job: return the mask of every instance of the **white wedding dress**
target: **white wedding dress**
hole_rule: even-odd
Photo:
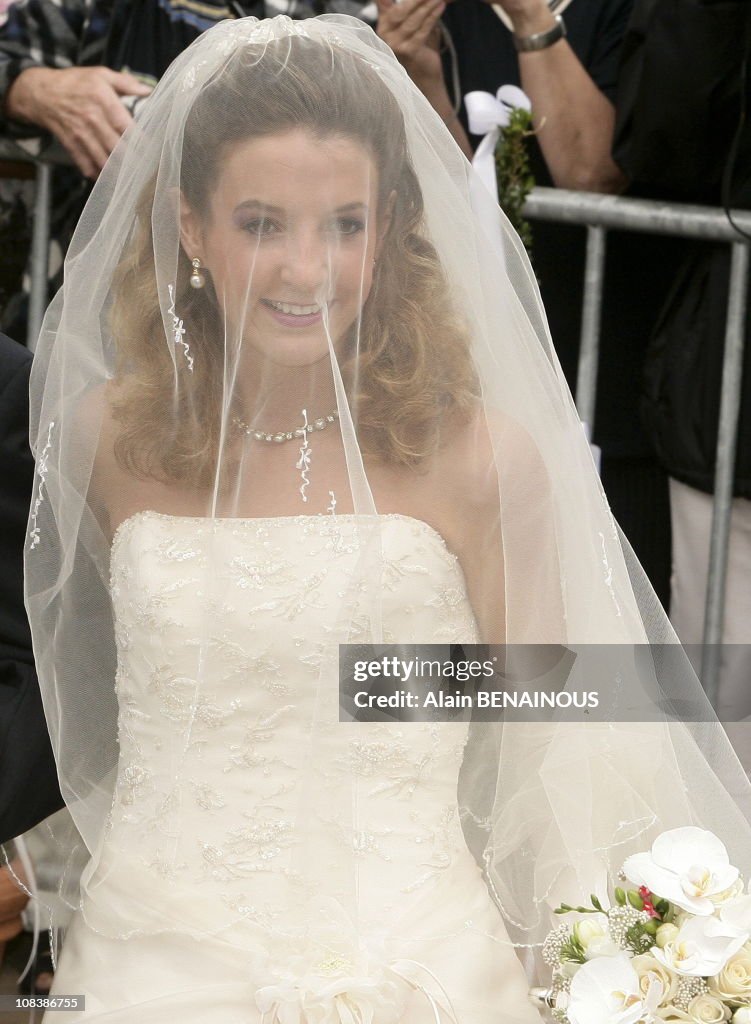
[[[329,516],[262,519],[193,519],[143,511],[124,521],[112,547],[111,588],[117,638],[120,758],[111,815],[59,962],[52,994],[85,994],[85,1018],[121,1024],[259,1024],[263,1021],[286,1024],[394,1024],[540,1022],[528,999],[526,979],[457,818],[457,780],[468,730],[465,723],[337,723],[338,682],[334,666],[325,697],[331,722],[311,745],[311,721],[319,715],[324,642],[331,633],[331,611],[348,603],[347,585],[359,552],[354,516]],[[475,642],[477,631],[460,564],[430,525],[402,515],[381,516],[383,637],[385,642]]]

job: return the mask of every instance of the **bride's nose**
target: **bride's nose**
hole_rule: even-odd
[[[316,233],[299,232],[289,237],[285,249],[281,271],[281,276],[284,283],[294,288],[298,295],[312,299],[325,290],[331,277],[331,267],[333,259],[330,242]]]

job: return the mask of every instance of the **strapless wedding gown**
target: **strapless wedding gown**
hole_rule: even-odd
[[[339,723],[336,719],[338,682],[335,664],[328,665],[333,609],[346,609],[361,552],[355,516],[324,516],[244,520],[187,518],[142,511],[121,524],[112,547],[111,588],[118,652],[119,764],[112,808],[99,849],[84,877],[84,895],[63,947],[52,994],[85,994],[85,1019],[122,1024],[395,1024],[539,1022],[539,1015],[528,1001],[526,978],[462,833],[457,813],[457,780],[466,739],[465,723]],[[407,643],[475,642],[478,636],[460,565],[436,531],[421,521],[396,515],[379,517],[383,641]]]

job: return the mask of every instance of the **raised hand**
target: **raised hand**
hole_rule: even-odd
[[[117,72],[105,67],[75,67],[66,69],[28,68],[20,74],[9,92],[6,102],[6,112],[8,116],[36,124],[55,135],[84,175],[89,178],[96,178],[122,134],[133,120],[119,97],[131,95],[147,96],[152,90],[130,74]]]
[[[439,51],[440,39],[439,21],[446,5],[444,0],[403,0],[399,4],[389,0],[377,0],[379,13],[377,33],[391,48],[412,79],[424,93],[429,94],[442,84],[442,65]]]

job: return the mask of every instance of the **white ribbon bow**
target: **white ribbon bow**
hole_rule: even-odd
[[[498,194],[495,161],[495,152],[501,129],[507,126],[514,109],[521,108],[531,112],[531,104],[529,99],[521,89],[512,85],[504,85],[499,88],[495,96],[485,91],[473,91],[465,95],[464,100],[468,118],[469,129],[472,134],[484,136],[474,156],[472,163],[478,175],[493,196],[498,200]]]

